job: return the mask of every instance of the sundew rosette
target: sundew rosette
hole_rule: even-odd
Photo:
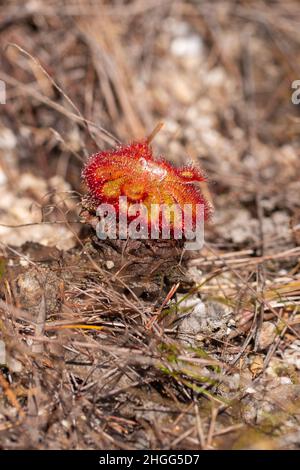
[[[153,238],[161,236],[164,231],[164,227],[170,227],[170,235],[182,233],[188,228],[193,229],[197,222],[199,215],[205,220],[209,219],[211,208],[196,184],[207,180],[202,172],[193,166],[176,168],[161,158],[155,159],[151,148],[146,140],[119,147],[111,151],[102,151],[91,156],[83,169],[82,175],[89,191],[89,196],[95,209],[102,205],[113,207],[118,222],[126,220],[126,223],[131,223],[136,219],[143,228],[148,230],[148,235]]]

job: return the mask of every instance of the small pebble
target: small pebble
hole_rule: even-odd
[[[107,269],[112,269],[114,266],[114,262],[110,260],[108,260],[107,262],[106,260],[106,265]]]
[[[0,340],[0,365],[5,365],[6,363],[6,347],[4,341]]]

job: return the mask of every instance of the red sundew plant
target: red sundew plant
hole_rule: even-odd
[[[155,159],[147,139],[139,142],[134,142],[128,145],[122,145],[111,151],[102,151],[90,157],[83,170],[82,175],[93,201],[96,206],[104,203],[113,205],[118,216],[120,212],[119,199],[122,195],[127,197],[127,208],[134,204],[143,204],[147,209],[150,215],[152,205],[178,206],[183,212],[185,204],[191,205],[192,222],[195,222],[197,205],[203,206],[204,221],[210,217],[211,208],[195,183],[206,181],[205,177],[199,169],[192,166],[176,168],[162,158]],[[176,220],[171,216],[171,225]]]

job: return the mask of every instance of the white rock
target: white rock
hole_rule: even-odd
[[[6,346],[4,342],[5,341],[0,340],[0,365],[3,365],[7,367],[12,372],[21,372],[22,368],[22,363],[8,354],[6,350]]]
[[[0,128],[0,147],[1,149],[10,150],[14,149],[16,145],[17,141],[15,136],[13,132],[8,128]]]
[[[0,167],[0,186],[5,184],[7,182],[7,178],[6,175],[2,169]]]
[[[185,56],[193,57],[197,57],[202,54],[203,50],[203,43],[200,36],[195,34],[192,34],[188,36],[178,37],[174,38],[171,44],[171,51],[173,55],[180,57],[187,57]]]
[[[273,323],[269,322],[263,322],[259,335],[258,346],[259,350],[263,350],[270,346],[273,342],[276,336],[276,327]]]
[[[290,378],[288,377],[282,377],[280,378],[280,382],[282,385],[291,384],[292,384],[292,382]]]
[[[5,365],[6,363],[6,347],[4,341],[0,340],[0,365]]]

